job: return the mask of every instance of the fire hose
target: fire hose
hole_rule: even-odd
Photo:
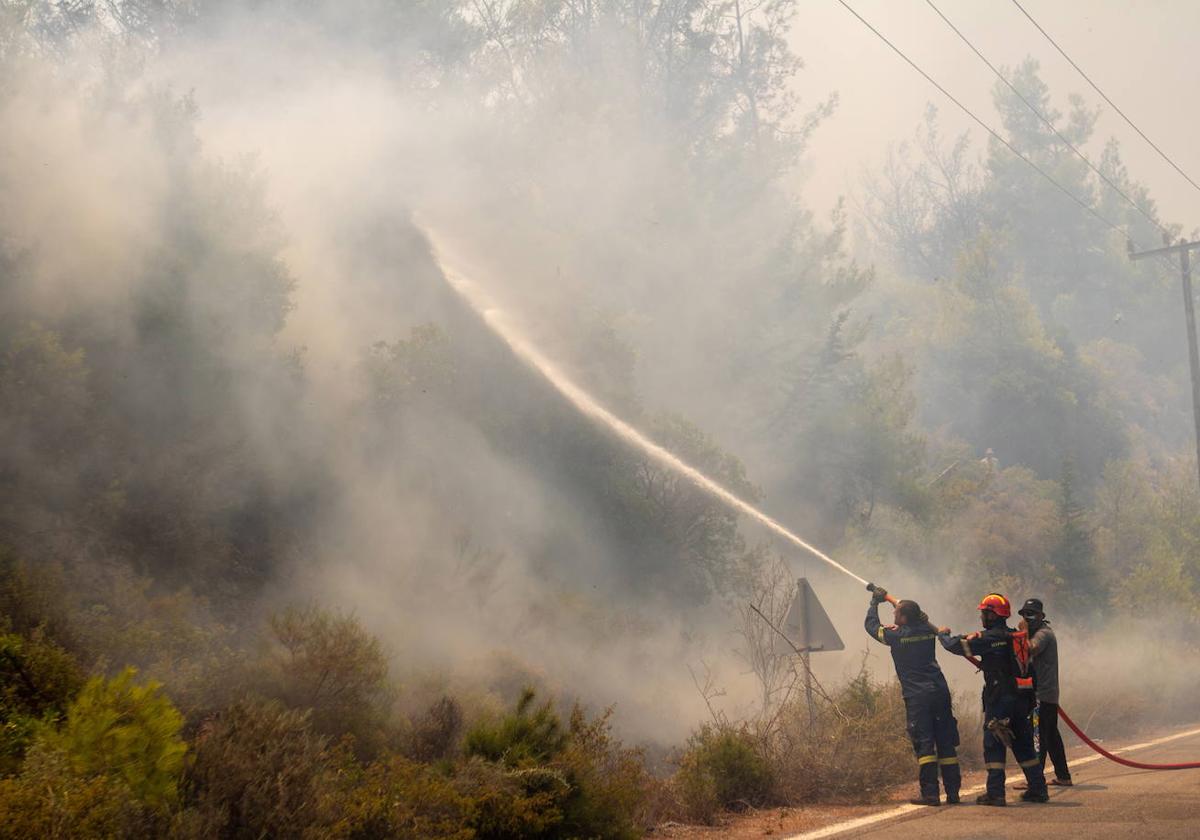
[[[1122,765],[1137,769],[1150,770],[1171,770],[1200,769],[1200,761],[1179,763],[1157,764],[1138,762],[1118,756],[1106,750],[1094,741],[1074,722],[1063,708],[1058,706],[1058,715],[1077,737],[1085,744],[1097,753],[1109,760]],[[980,671],[981,667],[979,660],[968,654],[962,654],[964,658]],[[885,598],[893,607],[897,606],[898,600],[888,593]],[[874,591],[876,587],[872,584],[867,584],[867,590]]]
[[[1096,752],[1109,760],[1132,768],[1148,770],[1171,770],[1194,769],[1200,768],[1200,762],[1190,762],[1167,764],[1155,764],[1138,762],[1115,755],[1106,750],[1087,736],[1084,732],[1068,715],[1064,709],[1060,706],[1057,713],[1079,739]]]
[[[557,367],[503,317],[499,310],[480,295],[479,290],[463,276],[447,265],[447,254],[436,246],[436,239],[425,229],[425,236],[434,247],[435,260],[443,267],[443,277],[471,308],[476,310],[489,328],[495,332],[519,358],[542,374],[557,391],[587,417],[600,422],[626,442],[689,480],[733,509],[749,516],[767,528],[835,569],[874,590],[874,586],[755,507],[741,499],[661,446],[650,440],[602,406],[585,391],[560,372]],[[1200,767],[1200,762],[1174,765],[1150,765],[1132,762],[1111,755],[1087,738],[1060,708],[1061,717],[1081,739],[1098,752],[1116,762],[1143,769],[1180,769]],[[978,661],[968,655],[967,660],[979,667]],[[887,600],[895,607],[896,599],[888,595]]]

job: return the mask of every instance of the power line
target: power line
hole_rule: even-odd
[[[999,70],[947,17],[932,0],[925,0],[927,4],[994,74],[1035,115],[1081,160],[1109,187],[1152,224],[1165,234],[1171,233],[1168,229],[1148,213],[1133,199],[1127,194],[1074,145],[1071,141],[1058,130],[1050,119],[1046,116],[1007,78]]]
[[[1119,233],[1128,240],[1128,234],[1121,227],[1107,219],[1061,184],[979,117],[918,65],[844,0],[836,0],[841,5],[923,77],[988,133],[1086,212],[1110,229]]]
[[[1200,192],[1200,185],[1185,172],[1122,111],[1076,63],[1017,0],[1011,1],[1063,57],[1088,83],[1103,99],[1110,106],[1120,115],[1139,136],[1143,139],[1179,174]]]

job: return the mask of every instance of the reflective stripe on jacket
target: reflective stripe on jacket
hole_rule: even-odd
[[[904,698],[907,699],[948,690],[947,682],[936,661],[936,629],[928,622],[891,629],[881,624],[878,613],[878,604],[872,603],[868,609],[864,627],[868,634],[880,642],[889,646]]]

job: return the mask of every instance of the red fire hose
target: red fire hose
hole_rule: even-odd
[[[1063,708],[1059,707],[1058,714],[1077,737],[1092,749],[1104,757],[1119,764],[1134,768],[1148,770],[1175,770],[1200,768],[1200,762],[1192,762],[1169,764],[1152,764],[1134,761],[1120,757],[1109,752],[1089,738],[1074,722],[1068,715]]]
[[[1133,768],[1147,770],[1169,770],[1200,769],[1200,762],[1192,762],[1168,764],[1153,764],[1133,761],[1116,755],[1106,750],[1087,736],[1081,728],[1075,724],[1064,709],[1060,706],[1057,713],[1079,739],[1093,750],[1102,756],[1116,763]],[[964,658],[979,670],[981,666],[979,660],[967,654],[963,654]],[[889,594],[885,598],[894,608],[897,604],[897,600]]]

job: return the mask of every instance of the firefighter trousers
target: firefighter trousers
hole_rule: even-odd
[[[940,769],[942,784],[948,797],[957,797],[961,786],[961,777],[956,748],[959,742],[957,723],[953,715],[949,690],[943,690],[905,699],[908,732],[918,761],[918,773],[921,797],[934,798],[939,796],[938,775]]]
[[[1033,729],[1023,701],[1016,697],[1001,697],[984,702],[984,732],[983,747],[985,766],[987,770],[987,793],[990,797],[1004,799],[1005,793],[1007,751],[1011,750],[1027,781],[1030,793],[1045,793],[1047,789],[1040,759],[1034,747]]]

